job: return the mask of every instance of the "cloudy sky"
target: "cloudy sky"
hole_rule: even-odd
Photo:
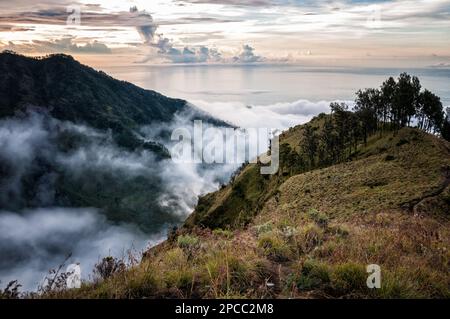
[[[423,66],[450,67],[450,0],[316,0],[150,0],[81,0],[77,2],[62,0],[0,0],[0,49],[10,49],[24,54],[37,55],[58,52],[69,53],[84,62],[95,66],[139,64],[220,63],[240,64],[259,63],[291,63],[309,65],[397,66],[401,65],[414,67]]]

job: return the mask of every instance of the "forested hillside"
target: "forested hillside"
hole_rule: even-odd
[[[183,100],[169,98],[153,91],[145,90],[127,82],[120,81],[79,63],[70,56],[59,54],[36,58],[28,57],[5,51],[0,56],[0,210],[17,212],[27,209],[43,207],[91,207],[99,209],[110,221],[136,224],[143,230],[154,231],[165,225],[180,224],[179,206],[161,207],[160,199],[164,196],[167,201],[178,195],[168,191],[162,173],[170,159],[169,151],[163,144],[153,139],[157,134],[147,128],[152,126],[166,128],[170,134],[170,126],[177,116],[183,115],[187,120],[200,119],[215,125],[228,125],[190,106]]]

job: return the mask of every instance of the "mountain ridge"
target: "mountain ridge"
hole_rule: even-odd
[[[103,72],[82,64],[69,55],[61,54],[54,54],[43,57],[32,58],[4,50],[0,55],[0,118],[12,116],[18,112],[23,112],[30,107],[37,107],[47,110],[50,115],[62,121],[69,121],[80,124],[85,124],[97,129],[106,130],[111,128],[115,140],[121,146],[131,149],[145,145],[136,136],[136,131],[140,126],[154,123],[171,122],[175,113],[192,112],[195,117],[216,125],[229,126],[229,124],[219,120],[191,106],[184,100],[166,97],[154,91],[143,89],[131,83],[115,79]]]
[[[448,184],[450,173],[450,143],[442,139],[414,128],[403,128],[398,131],[372,135],[365,146],[359,147],[360,156],[338,164],[297,173],[283,174],[290,167],[289,156],[280,156],[281,169],[278,175],[270,178],[279,181],[271,183],[266,181],[262,201],[253,201],[251,206],[241,205],[241,200],[254,200],[255,183],[248,181],[258,177],[253,173],[259,170],[258,164],[250,164],[243,168],[229,185],[204,197],[183,227],[169,234],[169,239],[147,251],[141,263],[124,272],[112,273],[93,283],[87,283],[77,290],[50,293],[45,297],[82,298],[418,298],[422,297],[446,298],[450,297],[448,269],[450,234],[450,188]],[[295,146],[306,125],[321,127],[324,119],[321,115],[307,124],[290,129],[280,137],[281,144]],[[378,264],[382,270],[382,289],[368,289],[366,285],[368,264]],[[227,209],[217,210],[228,200]],[[232,190],[234,185],[240,184],[238,193]],[[220,214],[230,214],[230,218],[220,218]],[[214,217],[209,219],[205,212],[212,213]],[[232,207],[239,207],[236,214]]]

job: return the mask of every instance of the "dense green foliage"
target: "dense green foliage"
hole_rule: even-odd
[[[11,116],[31,106],[45,109],[55,118],[80,124],[84,124],[98,129],[111,130],[115,139],[119,145],[132,149],[145,144],[135,136],[135,131],[139,126],[156,122],[171,121],[174,113],[183,110],[186,106],[186,102],[182,100],[171,99],[155,92],[142,89],[127,82],[116,80],[105,74],[83,65],[76,61],[72,57],[61,54],[51,55],[44,58],[31,58],[3,51],[0,55],[0,117]]]

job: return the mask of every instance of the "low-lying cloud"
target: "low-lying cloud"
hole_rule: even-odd
[[[249,45],[245,44],[247,45],[243,45],[242,50],[238,56],[233,57],[233,62],[238,63],[248,64],[249,63],[263,62],[265,59],[261,56],[255,54],[255,49]]]
[[[272,128],[285,130],[293,126],[308,122],[314,116],[324,112],[329,112],[330,101],[323,101],[313,102],[301,99],[293,102],[281,103],[277,103],[270,105],[248,105],[241,102],[209,102],[198,100],[191,101],[191,103],[203,110],[208,112],[213,116],[219,118],[239,127],[248,128]],[[354,101],[341,101],[353,106]]]
[[[129,250],[138,255],[147,247],[155,244],[164,238],[165,233],[149,235],[143,233],[135,226],[130,224],[114,225],[107,221],[96,209],[52,208],[41,208],[16,212],[0,211],[0,277],[3,286],[12,280],[18,280],[25,290],[36,290],[50,269],[57,268],[71,252],[72,256],[65,265],[72,263],[80,263],[82,270],[82,277],[85,281],[91,276],[94,265],[106,256],[126,257]]]
[[[3,286],[8,280],[17,279],[27,289],[35,290],[38,283],[50,268],[58,266],[67,254],[73,253],[72,262],[81,262],[85,275],[90,274],[93,266],[100,258],[109,255],[119,256],[133,246],[139,250],[163,238],[174,221],[181,223],[194,208],[200,195],[216,190],[222,182],[226,182],[236,167],[232,165],[217,167],[192,164],[178,164],[169,159],[157,160],[152,152],[144,149],[133,151],[122,149],[115,144],[110,132],[99,131],[89,127],[56,120],[44,112],[37,110],[16,117],[0,120],[0,277]],[[91,187],[99,182],[105,187],[105,182],[114,177],[112,189],[119,189],[115,199],[119,206],[128,205],[139,215],[123,216],[128,222],[121,222],[116,219],[112,222],[101,208],[60,206],[65,203],[57,193],[61,188],[61,175],[76,181],[87,178],[93,182],[83,182],[82,187]],[[170,147],[172,141],[162,133],[182,125],[192,127],[189,113],[177,116],[174,122],[141,129],[141,137],[159,141]],[[154,196],[153,188],[158,187],[159,196],[145,198],[143,202],[134,200],[134,191],[124,197],[120,190],[127,184],[135,185],[154,181],[147,191]],[[145,195],[145,189],[139,188],[140,195]],[[140,226],[146,222],[145,234]],[[158,212],[152,211],[152,207],[159,207]],[[68,135],[77,138],[67,140]],[[94,191],[91,196],[100,196]]]

